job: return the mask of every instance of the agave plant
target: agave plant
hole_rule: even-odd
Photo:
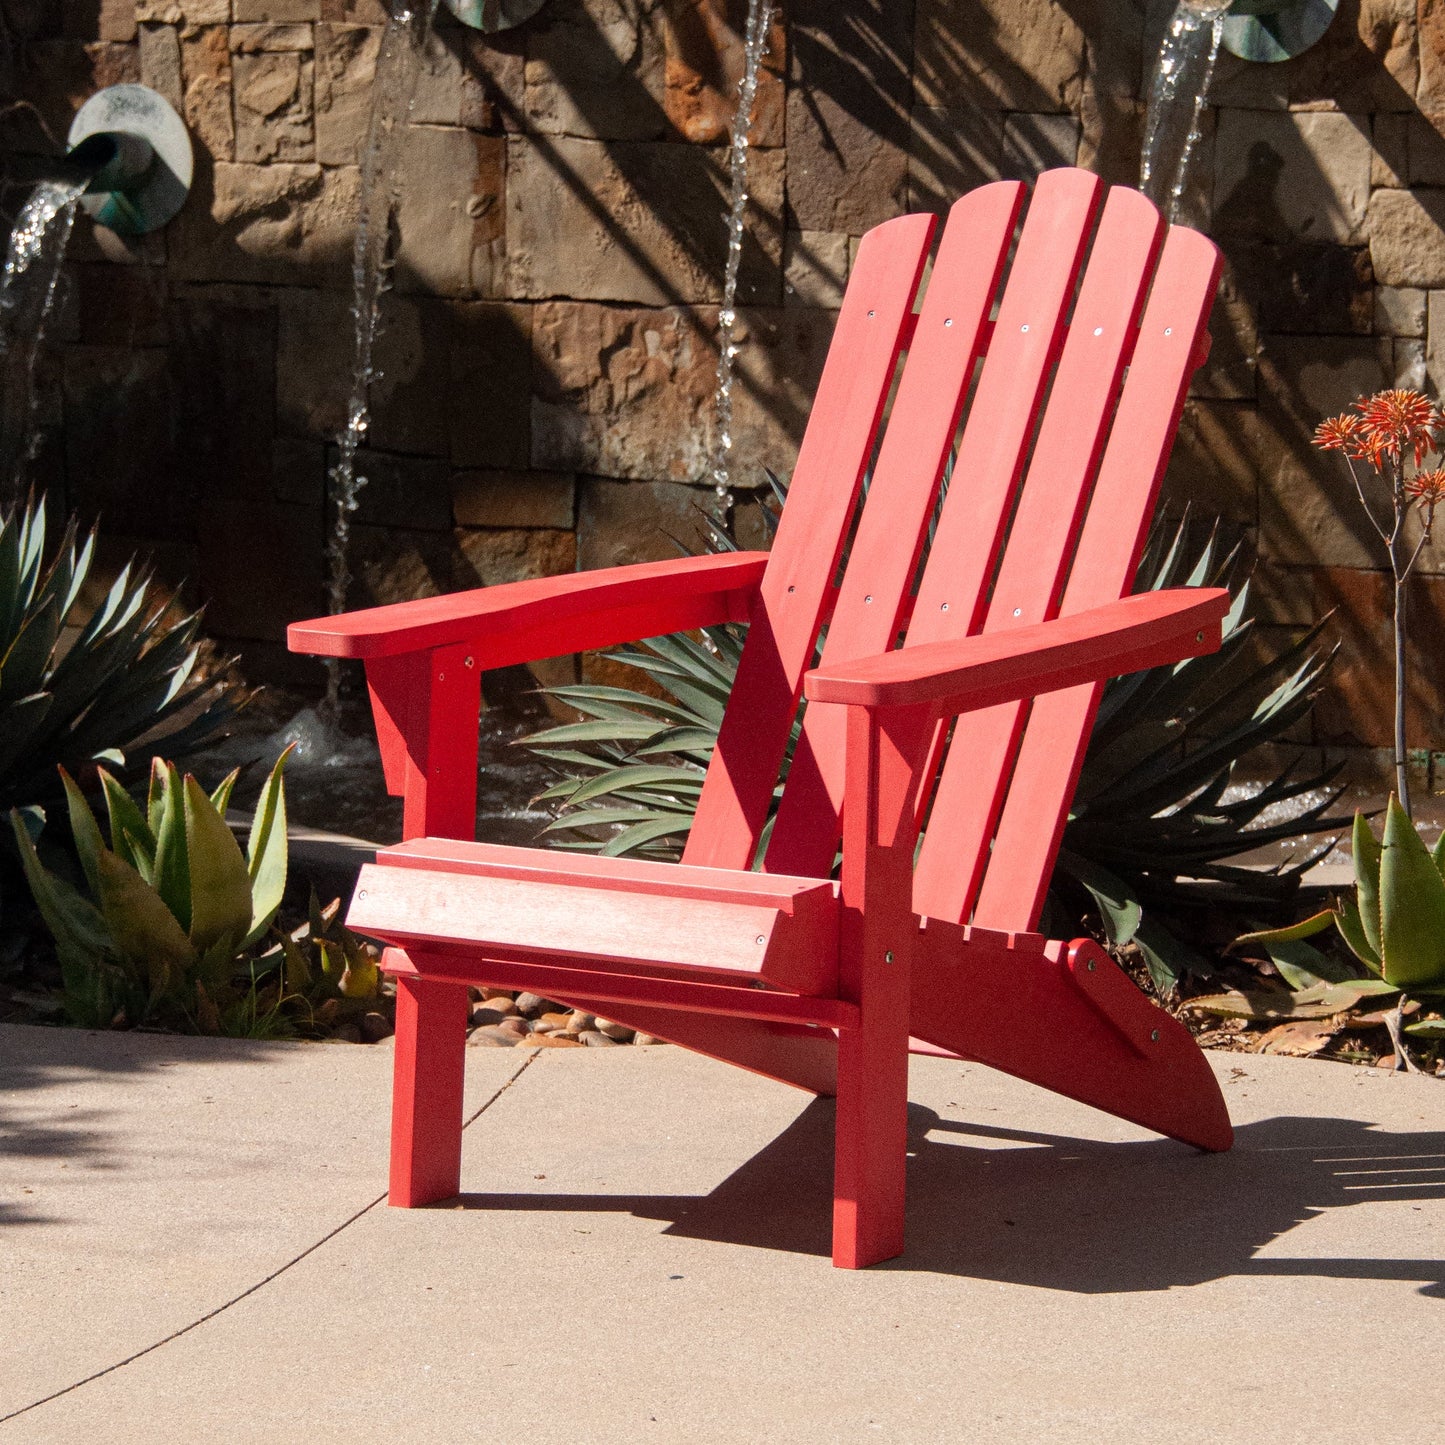
[[[244,958],[266,935],[283,897],[287,867],[286,813],[283,772],[290,748],[278,760],[262,788],[244,856],[224,817],[239,769],[208,796],[192,776],[182,776],[174,765],[155,758],[144,811],[105,768],[99,771],[108,813],[110,847],[74,779],[62,771],[71,831],[89,896],[43,865],[38,856],[25,815],[13,808],[9,816],[25,873],[38,908],[55,941],[62,978],[62,1003],[72,1023],[99,1028],[118,1022],[192,1028],[204,1032],[258,1032],[262,1021],[255,1009],[257,975]]]
[[[1369,999],[1371,1007],[1392,999],[1396,1005],[1378,1020],[1388,1027],[1397,1056],[1411,1069],[1415,1066],[1400,1036],[1405,1032],[1427,1042],[1445,1040],[1445,930],[1445,835],[1430,850],[1420,837],[1397,796],[1390,795],[1381,839],[1376,837],[1365,814],[1355,813],[1352,837],[1356,893],[1292,926],[1241,935],[1232,946],[1238,949],[1262,948],[1293,991],[1288,994],[1238,991],[1191,1000],[1191,1007],[1224,1016],[1269,1021],[1324,1018],[1345,1013]],[[1358,964],[1354,969],[1306,941],[1334,928]],[[1403,1023],[1407,1004],[1433,1003],[1436,1015]]]
[[[1289,898],[1320,849],[1270,871],[1228,863],[1235,854],[1345,825],[1326,814],[1338,795],[1328,789],[1333,773],[1282,777],[1258,789],[1231,786],[1240,758],[1287,733],[1307,712],[1331,654],[1317,650],[1318,627],[1280,655],[1261,663],[1250,652],[1249,577],[1239,549],[1222,549],[1216,529],[1194,544],[1188,515],[1156,524],[1139,570],[1137,590],[1186,585],[1228,586],[1233,599],[1219,652],[1113,681],[1106,687],[1056,867],[1048,907],[1077,913],[1080,900],[1093,903],[1111,942],[1137,945],[1160,989],[1173,988],[1183,974],[1209,975],[1212,962],[1186,942],[1202,909],[1224,906],[1250,917]],[[548,695],[574,708],[583,718],[522,740],[562,774],[540,797],[557,805],[559,814],[545,829],[562,847],[675,859],[686,838],[745,638],[746,627],[730,624],[626,646],[609,656],[648,675],[654,690],[586,684],[547,689]],[[710,550],[735,549],[733,535],[708,518]],[[787,489],[769,474],[780,504]],[[776,515],[764,506],[766,526],[775,529]]]
[[[0,520],[0,803],[0,808],[60,801],[59,765],[75,776],[86,776],[102,761],[124,777],[130,756],[143,746],[183,758],[232,717],[243,696],[224,668],[220,677],[199,678],[198,614],[169,618],[170,600],[155,584],[149,571],[133,563],[123,568],[98,605],[88,612],[82,599],[94,564],[96,533],[81,535],[72,518],[53,557],[47,553],[44,503],[31,501]]]

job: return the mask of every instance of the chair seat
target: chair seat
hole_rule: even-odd
[[[350,927],[400,946],[523,963],[572,961],[632,974],[771,986],[810,996],[834,996],[837,988],[838,891],[831,881],[422,837],[378,852],[376,863],[363,868],[347,921]]]

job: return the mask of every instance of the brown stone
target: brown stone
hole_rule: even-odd
[[[366,482],[357,491],[356,523],[381,527],[430,531],[441,533],[449,532],[452,523],[448,470],[445,462],[439,459],[388,454],[366,448],[357,455],[356,474]],[[337,455],[333,449],[328,452],[328,463],[335,465]]]
[[[357,171],[350,167],[324,169],[316,165],[275,163],[266,166],[218,163],[209,175],[200,172],[189,203],[172,224],[168,236],[177,275],[186,280],[256,281],[295,285],[327,279],[339,281],[346,276],[350,260],[356,207]]]
[[[1283,245],[1232,245],[1229,254],[1241,293],[1253,303],[1262,330],[1286,334],[1370,334],[1374,319],[1374,279],[1368,248],[1301,242]]]
[[[531,464],[532,307],[482,302],[457,302],[447,304],[450,372],[449,403],[446,408],[451,462],[454,466],[524,469]]]
[[[550,6],[529,33],[525,74],[525,106],[529,127],[539,133],[616,140],[649,140],[663,136],[668,121],[663,106],[665,63],[660,8],[649,0],[575,0],[574,4]]]
[[[668,0],[664,7],[664,33],[666,57],[664,106],[668,120],[681,138],[694,143],[709,144],[728,140],[736,113],[738,88],[743,71],[745,15],[725,0]],[[782,12],[776,9],[759,74],[756,99],[749,129],[749,142],[759,146],[781,146],[784,142],[786,50],[786,31]]]
[[[657,305],[714,302],[720,298],[726,257],[726,232],[719,219],[725,207],[727,154],[685,145],[627,141],[607,145],[587,139],[516,139],[508,144],[506,238],[512,295],[539,300],[556,296]],[[783,153],[759,150],[750,156],[752,197],[739,281],[740,299],[781,300],[781,217],[783,205]]]
[[[117,43],[129,43],[137,38],[136,0],[63,0],[64,33],[69,37]]]
[[[265,51],[256,54],[239,52],[233,56],[232,69],[235,100],[236,159],[243,162],[304,161],[314,158],[313,101],[313,62],[309,55],[292,50]],[[261,27],[234,27],[238,29],[253,29]]]
[[[147,25],[140,28],[138,38],[141,83],[155,90],[180,113],[184,106],[184,84],[182,76],[181,52],[177,31],[173,26]]]
[[[1376,190],[1369,201],[1368,226],[1371,256],[1377,279],[1384,285],[1428,288],[1445,287],[1445,189],[1411,191],[1384,189]]]
[[[1080,122],[1073,115],[1039,114],[1011,114],[1004,121],[1002,143],[1002,173],[1005,177],[1033,182],[1042,170],[1074,165],[1077,159],[1081,132]]]
[[[676,557],[678,542],[694,553],[703,550],[704,534],[700,515],[714,503],[712,489],[681,486],[670,483],[618,482],[599,478],[579,477],[578,538],[579,570]]]
[[[1258,334],[1254,306],[1241,289],[1232,267],[1226,266],[1210,318],[1211,349],[1207,360],[1191,380],[1190,395],[1203,397],[1241,399],[1254,397],[1256,392]]]
[[[472,1047],[487,1047],[496,1048],[515,1047],[519,1042],[518,1036],[512,1031],[503,1029],[495,1025],[486,1025],[475,1029],[467,1036],[467,1046]]]
[[[465,526],[527,528],[537,527],[572,529],[575,517],[575,479],[571,474],[534,471],[492,471],[460,471],[452,477],[452,503],[456,523]]]
[[[1371,147],[1368,124],[1362,117],[1324,112],[1258,113],[1223,111],[1218,122],[1214,162],[1214,221],[1217,234],[1250,236],[1279,241],[1330,241],[1359,245],[1366,240],[1366,206],[1370,199]],[[1376,229],[1372,219],[1368,230],[1372,236]]]
[[[859,234],[904,210],[909,176],[909,109],[914,92],[911,70],[912,40],[910,7],[890,0],[852,0],[844,7],[831,0],[797,0],[787,9],[791,40],[786,124],[788,148],[788,228]],[[867,64],[859,63],[858,44],[865,35],[870,49]],[[955,97],[935,104],[953,104]]]
[[[1274,432],[1274,455],[1266,461],[1270,471],[1262,477],[1260,504],[1260,554],[1285,563],[1368,568],[1379,563],[1378,544],[1361,513],[1346,469],[1336,454],[1319,453],[1309,443],[1318,422],[1349,407],[1356,399],[1393,384],[1394,358],[1389,338],[1268,337],[1261,348],[1261,410]]]
[[[284,431],[301,436],[334,438],[344,425],[353,359],[353,341],[349,299],[344,292],[288,288],[278,294],[277,390],[278,424]]]
[[[383,0],[320,0],[320,20],[327,22],[349,25],[384,26],[388,18],[388,12]]]
[[[559,1012],[547,1012],[542,1014],[536,1022],[537,1027],[544,1027],[554,1030],[569,1030],[572,1014]]]
[[[314,47],[313,27],[308,24],[277,24],[269,23],[237,24],[230,28],[230,47],[232,51],[248,55],[266,52],[311,52]]]
[[[78,339],[85,344],[127,347],[164,346],[168,338],[165,313],[167,290],[163,272],[147,267],[100,264],[74,264],[69,268],[78,316]],[[55,336],[55,330],[48,329],[48,335]]]
[[[835,309],[840,307],[847,276],[849,254],[848,237],[838,232],[788,232],[784,242],[784,304]]]
[[[1255,408],[1240,403],[1200,399],[1188,401],[1170,459],[1162,494],[1161,509],[1178,512],[1187,506],[1200,515],[1219,517],[1251,530],[1257,526],[1261,466],[1266,464],[1268,436]]]
[[[572,533],[537,529],[520,530],[460,529],[451,534],[357,525],[353,530],[352,566],[355,576],[350,597],[352,604],[363,607],[572,571],[576,565],[576,542]]]
[[[527,1046],[549,1048],[581,1048],[586,1047],[581,1041],[564,1033],[534,1033],[529,1035],[526,1041]]]
[[[380,328],[374,342],[375,377],[370,389],[372,417],[367,444],[378,449],[445,457],[448,452],[448,413],[452,408],[448,380],[448,325],[444,304],[431,298],[413,298],[394,295],[385,296],[380,307]]]
[[[715,315],[682,309],[628,310],[556,301],[536,307],[532,337],[537,363],[536,394],[532,404],[532,465],[542,469],[684,482],[700,480],[706,473],[711,442],[711,400],[716,380]]]
[[[1085,70],[1085,39],[1073,7],[1054,0],[918,0],[916,14],[915,90],[920,103],[949,107],[962,98],[1000,110],[1036,112],[1066,112],[1076,108]]]
[[[304,23],[322,19],[320,0],[235,0],[233,17],[236,22],[259,22]]]
[[[142,23],[161,23],[191,27],[225,25],[231,18],[229,0],[135,0],[135,19]]]
[[[917,107],[913,110],[908,177],[909,209],[945,212],[960,195],[985,183],[999,179],[1002,167],[1004,118],[999,112],[975,104],[962,108]]]
[[[1253,66],[1253,70],[1283,69],[1291,105],[1325,104],[1347,112],[1408,112],[1414,109],[1418,84],[1423,102],[1425,95],[1417,49],[1417,0],[1354,0],[1341,6],[1336,20],[1315,45],[1284,66]]]
[[[1391,742],[1394,687],[1392,608],[1394,587],[1387,572],[1318,566],[1275,577],[1275,589],[1292,588],[1298,598],[1291,610],[1307,609],[1312,619],[1333,612],[1327,636],[1341,646],[1330,672],[1329,685],[1316,702],[1314,713],[1316,740],[1328,746],[1386,747]],[[1445,627],[1445,578],[1420,576],[1408,583],[1407,616],[1407,743],[1423,747],[1438,738],[1440,717],[1445,710],[1445,661],[1437,642]]]
[[[1408,184],[1409,170],[1408,140],[1413,118],[1394,113],[1386,113],[1373,117],[1373,149],[1371,169],[1371,186],[1402,188]]]
[[[289,437],[277,437],[273,445],[272,494],[276,500],[299,506],[322,507],[325,497],[326,449],[320,443]]]
[[[1374,330],[1376,334],[1418,338],[1426,335],[1427,301],[1428,293],[1422,289],[1380,286],[1375,288],[1374,309]]]
[[[197,29],[188,28],[181,37],[182,76],[185,88],[184,115],[188,126],[215,161],[231,161],[235,154],[235,129],[232,94],[232,75],[227,26],[217,25]]]
[[[373,27],[321,24],[315,27],[315,140],[317,160],[326,165],[359,163],[366,138],[371,108],[371,89],[380,43],[380,31]]]
[[[94,91],[115,84],[140,81],[138,46],[104,42],[85,44],[75,40],[44,40],[27,45],[19,68],[17,98],[34,105],[50,136],[64,138],[75,113]],[[43,132],[37,139],[47,151],[51,147]],[[35,139],[22,148],[36,149]],[[27,129],[27,138],[36,132],[33,126]]]
[[[397,216],[400,239],[397,264],[398,289],[447,296],[464,296],[475,292],[479,269],[490,272],[490,246],[502,236],[506,150],[502,138],[476,134],[465,129],[415,126],[408,130],[403,146],[401,200]]]

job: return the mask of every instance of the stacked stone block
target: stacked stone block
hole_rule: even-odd
[[[405,141],[395,287],[385,302],[371,452],[355,530],[356,604],[668,554],[708,504],[729,127],[740,66],[744,0],[553,0],[531,23],[495,38],[439,23]],[[285,622],[320,609],[328,471],[350,384],[349,262],[361,159],[384,13],[378,0],[71,0],[36,15],[2,78],[61,137],[82,100],[103,84],[142,79],[178,105],[198,145],[193,200],[163,235],[126,249],[101,232],[79,235],[43,384],[41,478],[71,505],[102,517],[113,546],[145,545],[209,603],[209,626],[240,645],[256,675],[299,675],[280,647]],[[1307,444],[1316,421],[1380,385],[1445,385],[1445,0],[1344,0],[1326,40],[1293,62],[1268,68],[1221,60],[1185,209],[1219,241],[1228,261],[1209,363],[1194,385],[1167,494],[1227,519],[1257,551],[1264,633],[1283,642],[1334,605],[1342,656],[1306,740],[1325,747],[1384,744],[1388,735],[1387,587],[1344,476]],[[742,271],[735,485],[789,471],[859,236],[906,209],[939,208],[971,185],[1078,162],[1125,184],[1136,178],[1145,93],[1171,5],[1147,0],[782,0],[750,135],[754,194]],[[1445,663],[1425,631],[1445,609],[1445,549],[1433,547],[1415,592],[1421,650],[1412,705],[1424,740],[1445,708]]]

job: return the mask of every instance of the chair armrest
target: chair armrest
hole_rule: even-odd
[[[938,715],[951,716],[1213,652],[1221,645],[1221,622],[1231,602],[1225,589],[1189,588],[1144,592],[1110,604],[1035,625],[904,648],[852,662],[837,663],[810,671],[805,678],[804,695],[812,701],[853,705],[873,709],[928,705]]]
[[[426,651],[459,643],[480,648],[479,665],[489,668],[729,621],[744,621],[767,562],[767,553],[743,552],[666,560],[528,580],[389,605],[292,624],[287,630],[290,651],[339,658],[372,659]]]

